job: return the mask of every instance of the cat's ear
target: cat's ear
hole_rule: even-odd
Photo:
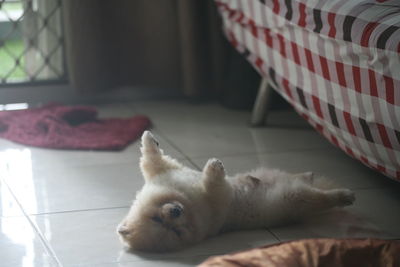
[[[221,184],[225,183],[225,175],[226,177],[225,169],[222,162],[218,159],[213,158],[208,160],[208,161],[204,167],[202,172],[203,174],[203,181],[206,188],[208,187],[217,186],[221,185]]]
[[[146,180],[150,179],[167,171],[174,168],[179,168],[180,164],[176,161],[167,156],[164,155],[162,149],[160,149],[158,141],[154,137],[150,131],[145,131],[142,136],[141,141],[141,151],[142,155],[140,161],[140,168],[145,179]]]

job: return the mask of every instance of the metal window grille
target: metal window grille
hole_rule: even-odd
[[[0,0],[0,85],[27,82],[33,82],[53,80],[60,80],[65,78],[63,37],[61,21],[61,0]]]

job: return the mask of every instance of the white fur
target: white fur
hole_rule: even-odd
[[[147,130],[142,137],[142,156],[140,164],[141,170],[145,179],[145,185],[138,193],[128,214],[118,227],[118,231],[122,242],[132,249],[151,251],[167,251],[176,250],[222,232],[245,229],[254,229],[282,224],[338,206],[344,206],[352,204],[355,199],[353,192],[347,189],[325,189],[324,183],[314,183],[314,175],[310,172],[299,174],[291,174],[278,170],[262,168],[246,173],[236,175],[232,177],[226,176],[222,162],[217,159],[210,159],[201,172],[186,167],[163,153],[154,137]]]

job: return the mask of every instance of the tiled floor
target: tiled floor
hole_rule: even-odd
[[[187,250],[169,254],[126,253],[121,246],[115,233],[116,226],[127,211],[131,201],[143,182],[138,168],[139,144],[135,143],[122,152],[62,151],[25,147],[0,139],[0,266],[102,266],[106,267],[121,266],[190,266],[198,264],[209,256],[292,239],[315,237],[363,237],[368,236],[400,239],[400,185],[372,171],[348,157],[332,146],[303,122],[297,115],[289,111],[275,111],[270,115],[268,128],[248,128],[249,112],[227,110],[215,104],[192,105],[177,101],[154,101],[129,104],[99,105],[101,117],[125,117],[140,113],[150,116],[154,124],[153,132],[157,135],[164,151],[192,167],[199,169],[209,157],[218,157],[223,161],[229,174],[263,165],[295,172],[314,170],[317,174],[328,176],[341,185],[355,190],[357,198],[355,205],[344,210],[338,210],[300,224],[255,231],[233,233],[211,239]]]

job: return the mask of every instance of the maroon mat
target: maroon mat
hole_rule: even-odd
[[[144,130],[150,127],[151,121],[145,116],[140,115],[125,119],[114,118],[106,119],[97,119],[97,109],[92,107],[82,106],[66,106],[54,104],[32,109],[13,111],[0,111],[0,138],[7,139],[22,144],[40,147],[62,149],[108,150],[119,150],[124,148],[130,143],[140,137]]]

